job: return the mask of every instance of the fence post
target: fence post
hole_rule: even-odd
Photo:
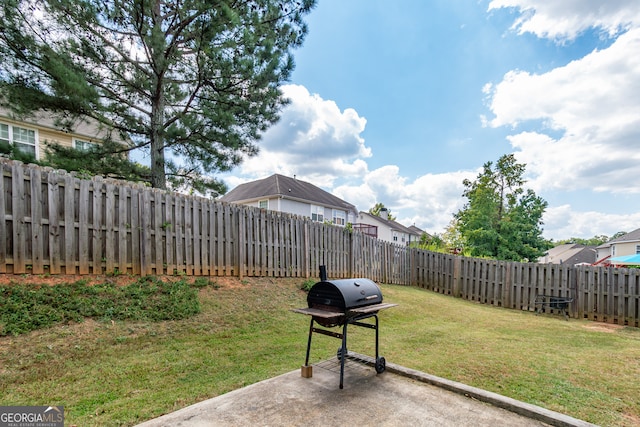
[[[454,297],[460,297],[460,282],[461,262],[461,258],[458,256],[453,256],[453,275],[452,292]]]
[[[246,231],[245,222],[245,217],[246,209],[242,209],[244,210],[238,212],[238,278],[242,279],[244,275],[245,264],[244,259],[244,252],[245,254],[244,246],[246,243],[245,235]]]
[[[574,318],[578,317],[576,312],[579,306],[578,301],[579,296],[578,295],[578,282],[577,278],[578,274],[576,267],[570,267],[569,272],[569,285],[570,293],[569,297],[574,299],[571,305],[571,313]]]
[[[310,255],[309,236],[309,221],[304,220],[303,223],[303,252],[304,276],[306,279],[310,278],[310,261],[311,253]]]
[[[503,287],[502,292],[502,296],[501,307],[511,307],[511,303],[510,298],[511,298],[512,278],[512,272],[511,263],[506,262],[504,265],[505,271]]]
[[[354,260],[355,255],[354,244],[354,238],[353,234],[356,232],[353,229],[348,232],[349,240],[348,249],[349,247],[348,262],[348,277],[353,277],[355,276],[354,272],[355,258]]]

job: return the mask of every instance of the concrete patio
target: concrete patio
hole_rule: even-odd
[[[380,375],[368,364],[366,356],[360,356],[364,361],[347,361],[344,377],[344,389],[339,389],[339,364],[336,359],[323,361],[313,365],[313,378],[303,378],[299,369],[207,400],[143,423],[138,427],[180,426],[189,427],[220,426],[334,426],[338,425],[379,426],[515,426],[543,426],[548,425],[585,427],[594,425],[565,415],[489,392],[388,363],[386,371]]]

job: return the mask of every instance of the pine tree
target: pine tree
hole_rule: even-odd
[[[150,156],[150,181],[153,187],[167,188],[167,179],[172,187],[200,184],[216,193],[225,188],[221,182],[205,175],[230,169],[258,151],[257,143],[263,132],[279,119],[279,110],[287,103],[278,86],[288,79],[293,68],[292,49],[301,45],[307,30],[303,17],[314,6],[315,0],[255,0],[251,1],[157,0],[5,0],[0,8],[0,105],[9,108],[20,117],[39,109],[47,110],[62,128],[70,129],[79,117],[90,117],[112,132],[111,141],[130,141],[130,148],[144,149]]]

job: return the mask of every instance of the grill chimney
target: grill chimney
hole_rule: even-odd
[[[319,267],[320,275],[319,273],[320,281],[327,281],[326,265],[322,265]]]

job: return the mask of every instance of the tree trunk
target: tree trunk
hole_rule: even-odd
[[[151,178],[152,187],[162,189],[166,189],[165,161],[164,151],[164,116],[165,100],[163,88],[163,80],[165,63],[164,60],[164,43],[158,43],[162,38],[157,36],[161,33],[162,18],[160,9],[161,1],[156,1],[154,8],[154,28],[153,28],[155,43],[151,43],[150,47],[154,82],[153,87],[150,124]]]

